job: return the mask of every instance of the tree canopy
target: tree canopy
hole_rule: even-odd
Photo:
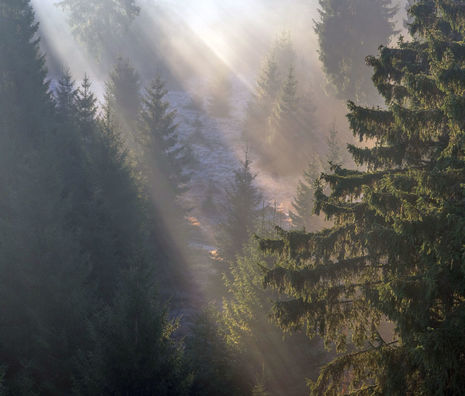
[[[444,0],[423,0],[415,3],[411,9],[413,20],[409,30],[415,39],[411,42],[400,41],[396,47],[381,47],[379,56],[367,58],[374,71],[374,83],[386,101],[386,109],[359,106],[349,101],[349,121],[355,136],[372,144],[366,147],[350,146],[350,152],[357,163],[367,170],[349,170],[335,164],[331,172],[322,175],[316,194],[315,212],[322,213],[333,223],[332,227],[308,234],[299,232],[279,230],[281,239],[261,241],[261,248],[278,256],[279,264],[266,274],[265,283],[287,296],[274,304],[274,316],[285,330],[304,328],[309,336],[321,335],[328,346],[334,344],[341,355],[323,368],[312,389],[315,394],[460,394],[465,387],[465,366],[463,329],[465,325],[465,276],[463,260],[464,232],[465,135],[464,66],[465,13],[462,2]],[[326,184],[331,190],[325,193]]]
[[[323,68],[331,88],[339,98],[346,99],[352,98],[366,103],[370,103],[378,99],[377,93],[372,84],[369,74],[369,70],[364,61],[367,56],[375,54],[379,46],[388,44],[390,38],[395,32],[392,19],[398,9],[391,5],[391,0],[319,0],[320,10],[320,20],[315,23],[315,31],[318,37],[319,45],[319,53]]]

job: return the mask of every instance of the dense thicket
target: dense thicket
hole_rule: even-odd
[[[463,119],[465,13],[462,2],[443,0],[423,0],[415,3],[410,10],[413,20],[410,30],[415,39],[408,43],[401,40],[396,48],[381,48],[379,56],[367,59],[374,69],[374,82],[386,101],[386,109],[361,107],[349,102],[349,120],[355,136],[371,143],[368,147],[349,147],[356,163],[366,166],[366,171],[345,169],[335,164],[332,173],[323,174],[317,194],[315,208],[333,222],[333,227],[309,234],[279,230],[282,239],[261,241],[262,248],[278,255],[278,266],[267,273],[265,282],[287,295],[274,306],[274,315],[284,329],[304,328],[309,336],[321,335],[329,346],[332,342],[342,355],[323,368],[312,389],[315,394],[351,393],[376,395],[387,394],[459,394],[463,392],[465,367],[463,329],[464,325],[465,277],[463,261],[464,231],[464,145],[465,127]],[[328,195],[322,190],[326,182],[330,188]]]
[[[173,325],[166,318],[162,304],[154,304],[152,281],[156,279],[159,265],[169,257],[168,248],[160,241],[164,231],[161,223],[145,221],[149,207],[142,198],[127,160],[126,151],[114,126],[111,108],[107,105],[101,117],[97,117],[96,99],[91,92],[87,78],[77,90],[68,72],[61,78],[52,97],[49,91],[43,59],[38,50],[37,28],[29,1],[0,0],[0,152],[2,193],[0,199],[1,212],[0,219],[0,292],[2,298],[0,336],[0,360],[2,364],[2,390],[4,394],[67,394],[74,390],[83,394],[147,394],[180,394],[189,388],[190,378],[178,348],[171,339]]]
[[[395,33],[392,19],[397,10],[392,4],[391,0],[320,0],[320,21],[316,22],[315,27],[319,42],[319,53],[327,79],[332,90],[342,99],[347,99],[351,98],[366,103],[379,102],[379,97],[371,82],[369,70],[365,63],[365,57],[376,53],[379,46],[388,44],[391,36]]]

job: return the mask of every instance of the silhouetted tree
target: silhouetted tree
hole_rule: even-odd
[[[369,70],[366,66],[364,60],[366,56],[374,54],[379,46],[388,44],[390,37],[395,33],[392,18],[398,10],[391,5],[391,0],[320,0],[320,21],[316,22],[315,27],[319,42],[319,53],[328,82],[338,97],[345,99],[353,99],[366,102],[379,101],[377,93],[370,79]]]

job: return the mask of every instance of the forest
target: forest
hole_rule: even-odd
[[[465,395],[465,0],[0,0],[0,396],[142,396]]]

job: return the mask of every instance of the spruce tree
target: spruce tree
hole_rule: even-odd
[[[170,104],[165,99],[166,94],[168,93],[161,78],[157,77],[146,91],[143,100],[143,105],[141,115],[141,127],[142,135],[141,139],[142,143],[146,149],[147,162],[155,167],[158,172],[168,180],[169,186],[176,197],[188,190],[188,184],[190,180],[190,173],[187,167],[192,160],[191,155],[187,147],[181,144],[177,135],[176,110],[170,110]]]
[[[130,145],[134,145],[134,136],[140,111],[141,111],[140,77],[137,71],[131,65],[128,59],[119,58],[111,73],[106,85],[105,99],[107,104],[110,108],[114,125],[119,131],[122,136]]]
[[[72,359],[77,344],[84,342],[86,313],[89,306],[84,286],[88,263],[67,221],[73,206],[68,185],[63,173],[66,154],[62,131],[45,78],[44,60],[39,51],[37,27],[29,0],[0,0],[0,68],[2,75],[0,82],[0,181],[2,185],[0,225],[0,286],[2,303],[0,315],[4,324],[0,329],[0,359],[4,367],[3,383],[9,394],[59,394],[70,386]]]
[[[226,191],[226,201],[224,207],[224,217],[220,226],[220,230],[218,240],[220,257],[228,261],[233,260],[235,256],[241,253],[242,248],[248,240],[251,233],[255,231],[260,210],[259,205],[262,200],[261,193],[254,184],[256,175],[252,174],[250,167],[251,163],[246,153],[245,159],[240,168],[234,172],[234,180],[231,185]]]
[[[364,63],[365,56],[375,54],[379,45],[387,45],[391,36],[395,33],[392,18],[398,10],[391,5],[391,0],[319,0],[320,10],[320,21],[316,22],[315,27],[319,42],[319,53],[323,68],[330,86],[339,98],[346,99],[353,98],[359,101],[370,102],[379,100],[376,92],[373,88],[369,75],[369,70]]]
[[[97,99],[93,93],[91,89],[91,82],[86,74],[77,92],[76,102],[78,122],[81,127],[82,134],[86,134],[86,130],[91,130],[95,128],[96,124],[97,114],[98,110],[97,103]]]
[[[280,265],[266,274],[266,284],[275,287],[287,297],[275,304],[274,315],[284,329],[304,328],[309,336],[321,335],[329,346],[332,342],[342,354],[323,368],[312,388],[314,394],[354,393],[361,394],[461,394],[465,388],[464,329],[465,276],[463,271],[464,221],[464,121],[465,105],[463,101],[465,17],[462,3],[448,0],[421,0],[410,9],[414,20],[409,30],[415,39],[410,43],[400,40],[396,48],[380,48],[380,56],[367,59],[374,68],[373,80],[386,101],[386,109],[361,107],[349,102],[349,119],[352,130],[362,141],[375,142],[368,147],[351,146],[350,151],[356,163],[367,166],[367,171],[345,169],[334,165],[332,174],[324,174],[316,194],[316,211],[324,213],[335,226],[309,234],[280,231],[281,240],[261,240],[261,248],[280,256]],[[324,194],[324,182],[329,184],[332,192]]]

